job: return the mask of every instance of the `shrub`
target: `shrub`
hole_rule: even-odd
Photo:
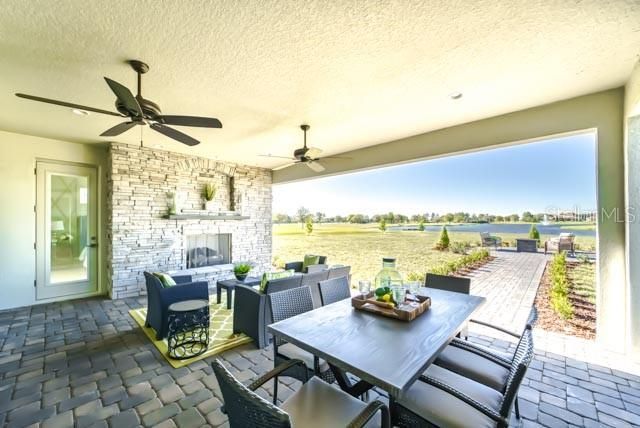
[[[451,244],[450,249],[453,253],[460,254],[466,254],[466,250],[468,246],[467,243],[463,242],[456,241],[452,243]]]
[[[450,243],[450,238],[449,238],[447,230],[445,226],[443,226],[439,239],[435,246],[435,249],[442,251],[449,249]]]
[[[540,234],[538,230],[535,225],[532,224],[529,233],[529,238],[531,239],[540,240]]]
[[[425,230],[425,225],[424,220],[420,220],[419,224],[418,225],[418,230],[422,232],[423,231]]]
[[[569,285],[567,277],[566,257],[566,253],[562,252],[554,256],[550,266],[551,287],[550,294],[550,303],[555,312],[563,318],[565,319],[569,319],[573,317],[573,308],[568,298],[569,290]]]
[[[387,223],[385,218],[384,217],[380,220],[378,228],[382,231],[385,232],[387,228]]]
[[[285,265],[286,261],[279,256],[277,255],[273,257],[272,262],[272,266],[278,269],[283,269]]]
[[[479,249],[481,250],[476,250],[469,254],[456,261],[449,262],[441,264],[430,269],[428,272],[441,275],[448,275],[455,272],[460,270],[466,267],[488,259],[490,255],[488,249]]]

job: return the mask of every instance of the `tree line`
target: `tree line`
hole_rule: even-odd
[[[506,222],[542,222],[545,214],[541,213],[534,214],[528,211],[519,214],[515,213],[510,215],[494,215],[486,213],[481,214],[462,212],[439,214],[434,212],[421,214],[407,215],[391,212],[384,214],[378,214],[370,216],[365,214],[351,214],[344,216],[338,215],[331,217],[322,212],[313,213],[304,207],[300,207],[297,211],[295,215],[291,215],[280,213],[273,216],[274,223],[307,223],[311,222],[320,223],[348,223],[359,224],[376,223],[395,224],[418,223],[483,223]]]

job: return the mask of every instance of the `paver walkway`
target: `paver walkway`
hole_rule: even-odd
[[[471,278],[471,294],[487,297],[487,302],[473,317],[508,329],[521,330],[524,326],[534,301],[536,294],[548,257],[541,253],[522,253],[507,250],[491,251],[495,259],[467,276]]]
[[[221,411],[221,395],[208,359],[177,369],[171,368],[130,317],[128,311],[146,304],[145,298],[114,300],[94,299],[48,304],[0,312],[0,426],[17,427],[112,427],[122,428],[142,426],[172,427],[229,426],[226,417]],[[520,403],[523,419],[521,425],[555,427],[580,426],[640,426],[640,369],[636,374],[537,349],[535,358],[520,391]],[[250,381],[273,367],[271,349],[259,350],[246,345],[222,354],[228,367],[243,381]],[[471,332],[470,340],[505,350],[513,346],[511,342]],[[282,377],[279,398],[286,399],[299,384]],[[269,383],[258,392],[267,398],[273,386]]]

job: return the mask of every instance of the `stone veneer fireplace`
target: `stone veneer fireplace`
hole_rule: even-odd
[[[233,277],[233,261],[250,261],[255,265],[253,273],[258,275],[269,269],[271,262],[271,170],[232,164],[160,150],[118,143],[110,143],[107,172],[107,209],[105,221],[107,228],[107,282],[111,287],[110,293],[113,298],[136,296],[146,293],[143,271],[151,271],[190,274],[194,280],[207,280],[212,288],[217,280]],[[179,192],[185,196],[184,209],[202,209],[202,188],[209,182],[216,184],[218,190],[214,202],[222,210],[228,210],[234,194],[242,197],[242,219],[213,219],[191,218],[167,219],[167,192]],[[232,235],[228,245],[229,255],[224,264],[186,269],[187,236],[206,235]]]

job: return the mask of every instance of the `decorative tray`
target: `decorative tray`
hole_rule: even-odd
[[[358,310],[361,310],[404,321],[411,321],[418,317],[429,309],[431,305],[431,298],[426,296],[407,294],[405,302],[396,307],[392,304],[376,300],[373,291],[366,296],[359,295],[351,298],[352,307]]]

